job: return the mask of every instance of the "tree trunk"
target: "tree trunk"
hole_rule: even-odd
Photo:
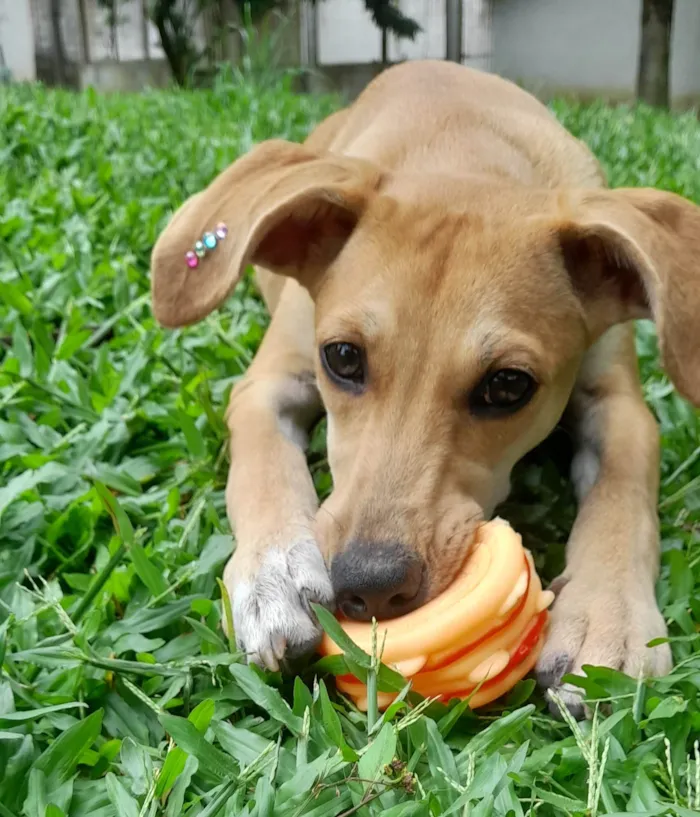
[[[187,56],[183,48],[183,43],[178,41],[177,32],[172,31],[172,20],[170,16],[173,5],[165,0],[160,0],[152,7],[152,19],[158,31],[160,42],[169,64],[173,77],[178,85],[182,86],[186,84],[188,76],[188,65]]]
[[[61,0],[51,0],[50,5],[50,13],[52,28],[52,52],[54,68],[54,81],[60,85],[65,85],[67,78],[67,63],[61,25]]]
[[[88,14],[86,4],[86,0],[79,0],[78,5],[78,12],[81,36],[82,54],[84,64],[90,64],[91,60],[90,39],[90,29],[88,19]]]
[[[463,55],[463,39],[462,35],[463,21],[463,5],[462,0],[446,0],[446,32],[445,55],[446,60],[453,61],[461,64]]]
[[[669,85],[672,27],[674,7],[674,0],[643,0],[641,40],[638,69],[637,86],[637,96],[640,101],[659,107],[668,107],[670,94]]]

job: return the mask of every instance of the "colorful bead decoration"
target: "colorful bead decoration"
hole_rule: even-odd
[[[203,258],[210,251],[215,250],[219,242],[224,240],[228,234],[228,227],[223,223],[219,223],[213,232],[207,232],[202,235],[201,239],[197,240],[194,245],[194,250],[186,251],[185,258],[188,268],[196,268],[199,264],[199,260]]]

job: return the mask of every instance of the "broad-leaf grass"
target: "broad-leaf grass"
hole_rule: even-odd
[[[235,815],[492,815],[620,813],[690,815],[700,808],[699,620],[700,616],[700,416],[677,396],[658,367],[655,333],[648,324],[639,325],[639,350],[646,397],[659,421],[663,440],[661,506],[663,561],[658,594],[672,633],[676,667],[670,677],[644,684],[605,669],[591,669],[581,683],[598,716],[582,726],[552,720],[531,681],[522,682],[505,700],[475,715],[463,704],[425,706],[410,694],[371,724],[333,689],[332,673],[350,667],[378,684],[400,689],[400,679],[363,654],[297,667],[297,676],[261,673],[244,665],[221,631],[222,603],[217,579],[233,545],[223,503],[227,456],[223,411],[229,390],[249,364],[267,324],[265,310],[249,282],[240,287],[225,309],[188,331],[164,332],[155,325],[148,304],[148,257],[155,238],[173,209],[255,142],[274,135],[299,140],[337,101],[296,95],[283,83],[242,83],[210,92],[154,92],[131,96],[64,93],[11,85],[0,89],[0,562],[0,817]],[[562,121],[594,149],[615,185],[655,185],[700,200],[700,126],[694,116],[561,103],[553,107]],[[509,513],[536,552],[543,576],[557,573],[574,505],[556,458],[522,465]],[[320,427],[309,458],[320,493],[329,489]]]

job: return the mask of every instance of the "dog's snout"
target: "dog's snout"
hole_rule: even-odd
[[[379,621],[401,616],[419,607],[424,597],[424,565],[421,559],[401,544],[385,544],[353,543],[331,562],[331,578],[339,610],[350,619],[368,621],[374,617]]]

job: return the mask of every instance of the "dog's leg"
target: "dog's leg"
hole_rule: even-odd
[[[538,663],[538,678],[547,688],[556,688],[566,672],[580,674],[583,665],[602,665],[622,670],[632,676],[665,674],[670,668],[671,657],[668,645],[647,648],[648,641],[666,634],[666,626],[655,599],[655,585],[659,564],[659,540],[657,510],[659,458],[658,430],[654,419],[644,403],[638,380],[633,330],[627,325],[611,329],[588,353],[572,404],[578,431],[578,450],[571,469],[579,501],[579,510],[567,548],[566,572],[555,582],[556,601],[553,609],[551,631]],[[559,691],[572,712],[580,717],[584,709],[574,687],[562,687]]]
[[[309,295],[292,279],[274,297],[276,307],[270,327],[248,372],[231,394],[228,412],[232,456],[226,495],[228,513],[238,544],[225,570],[224,580],[231,599],[237,643],[254,662],[276,670],[282,657],[306,652],[320,635],[309,602],[332,603],[332,589],[324,562],[311,529],[318,502],[304,454],[309,429],[320,415],[322,406],[314,381],[314,307]]]

